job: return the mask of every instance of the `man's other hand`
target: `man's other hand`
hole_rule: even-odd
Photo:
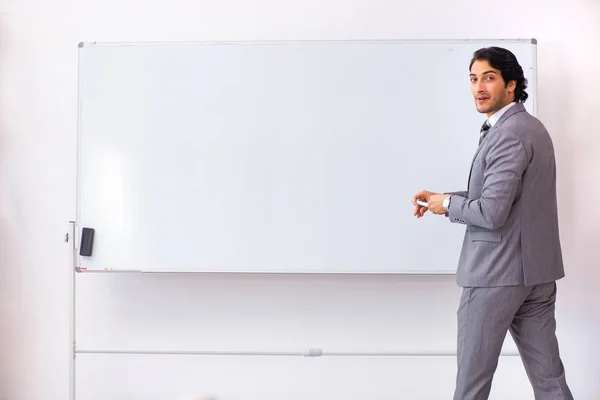
[[[432,195],[431,195],[428,202],[429,204],[429,210],[434,214],[439,215],[443,215],[447,213],[443,206],[443,200],[447,197],[449,197],[449,195],[441,194],[434,194]]]

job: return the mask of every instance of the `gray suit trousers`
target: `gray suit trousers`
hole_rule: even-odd
[[[531,286],[473,287],[463,287],[458,314],[458,368],[456,389],[453,400],[481,400],[488,399],[492,384],[492,380],[507,330],[511,333],[519,352],[533,389],[536,400],[572,400],[573,397],[566,382],[564,369],[559,354],[558,342],[555,333],[555,315],[556,283],[552,282]]]

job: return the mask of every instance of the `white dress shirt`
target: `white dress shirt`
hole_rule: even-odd
[[[489,117],[488,122],[489,122],[491,127],[493,127],[498,121],[505,112],[511,107],[517,103],[513,102],[512,102],[507,105]]]

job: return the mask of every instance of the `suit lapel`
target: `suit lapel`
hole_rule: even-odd
[[[499,126],[508,118],[513,115],[519,112],[525,111],[525,107],[522,103],[518,103],[511,107],[510,107],[490,129],[483,141],[479,144],[475,153],[472,160],[468,181],[467,192],[468,192],[470,184],[471,176],[475,159],[476,159],[486,139],[490,137],[496,129]]]

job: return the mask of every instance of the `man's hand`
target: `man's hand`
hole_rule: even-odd
[[[439,194],[435,194],[430,196],[428,203],[429,203],[429,210],[433,213],[438,215],[442,214],[442,215],[447,213],[443,206],[443,200],[447,197],[449,197],[449,195]]]
[[[440,194],[434,192],[426,191],[428,190],[423,190],[414,195],[412,201],[415,208],[414,214],[417,218],[421,218],[429,208],[418,204],[417,205],[417,200],[429,203],[432,196],[439,196]],[[431,208],[431,203],[430,206]]]

